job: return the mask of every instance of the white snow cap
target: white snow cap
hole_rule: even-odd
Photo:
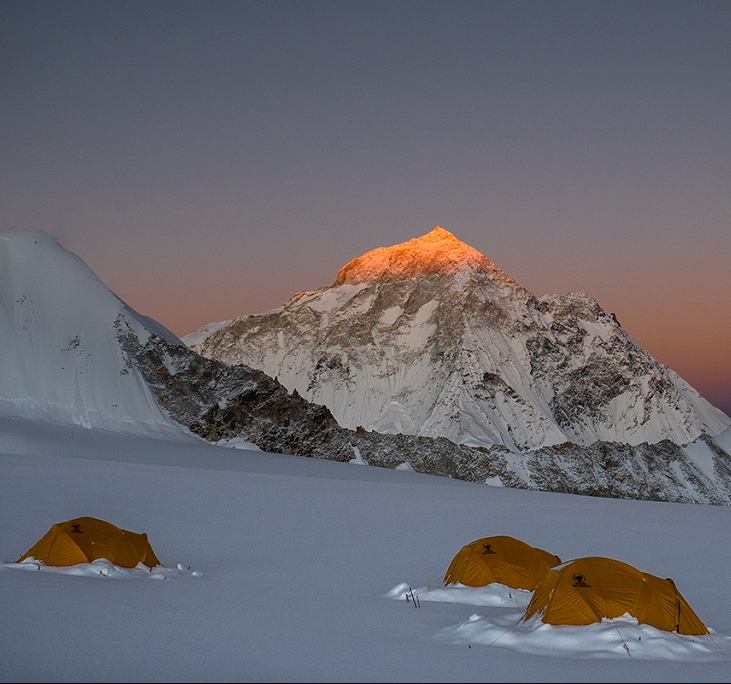
[[[155,333],[174,343],[183,344],[171,332],[152,320],[136,313],[107,288],[80,258],[63,248],[55,238],[42,231],[11,231],[0,233],[0,411],[5,414],[83,426],[144,433],[182,429],[157,404],[143,378],[129,363],[116,335],[115,325],[126,324],[142,341]]]

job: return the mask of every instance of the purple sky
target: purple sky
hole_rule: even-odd
[[[534,294],[587,290],[650,352],[679,373],[712,402],[731,414],[731,87],[731,2],[488,2],[303,2],[163,2],[0,1],[0,6],[0,230],[44,229],[81,257],[113,291],[132,306],[182,336],[204,324],[282,305],[295,292],[331,284],[341,266],[372,248],[404,242],[440,225],[479,250]]]

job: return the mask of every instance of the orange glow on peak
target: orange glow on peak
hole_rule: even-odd
[[[384,276],[400,278],[422,275],[449,273],[464,267],[470,267],[476,270],[496,273],[509,280],[509,277],[477,250],[461,241],[439,225],[426,234],[389,247],[378,247],[351,261],[340,270],[333,285],[352,284],[374,280]]]

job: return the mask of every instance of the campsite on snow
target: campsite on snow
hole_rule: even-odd
[[[730,506],[591,497],[507,487],[497,479],[482,483],[417,472],[404,460],[378,468],[357,447],[338,461],[265,451],[240,435],[213,444],[178,422],[156,400],[167,386],[167,400],[187,396],[176,377],[178,358],[193,368],[196,356],[159,324],[138,314],[107,289],[87,266],[44,232],[0,234],[0,270],[1,316],[0,514],[9,523],[0,527],[0,598],[11,627],[0,635],[2,681],[483,681],[486,662],[500,681],[726,681],[731,648],[727,568],[731,546]],[[262,425],[275,425],[290,405],[308,419],[288,427],[307,431],[323,417],[270,380],[258,375],[235,390],[250,398],[256,387],[275,388],[282,403],[256,409]],[[727,429],[710,440],[676,450],[709,479],[726,460],[731,432]],[[178,384],[151,386],[145,369],[151,358],[170,379]],[[81,661],[69,642],[93,646],[94,657]],[[349,435],[323,423],[347,446]],[[197,372],[215,366],[201,358]],[[166,352],[155,358],[153,340]],[[510,467],[522,468],[518,455]]]

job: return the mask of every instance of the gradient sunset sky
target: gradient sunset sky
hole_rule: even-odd
[[[296,292],[332,284],[340,267],[366,251],[424,235],[438,224],[478,250],[534,294],[588,291],[647,350],[729,414],[731,407],[731,2],[620,1],[448,2],[348,1],[70,1],[0,0],[0,230],[44,229],[77,255],[125,302],[182,336],[205,324],[280,306]]]

